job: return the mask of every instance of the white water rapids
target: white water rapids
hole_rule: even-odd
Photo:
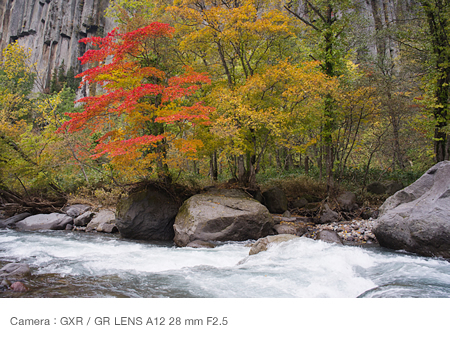
[[[450,297],[450,263],[440,259],[421,257],[405,253],[391,251],[380,248],[363,248],[352,246],[340,246],[306,238],[299,238],[271,247],[266,251],[249,257],[249,242],[223,243],[212,249],[179,248],[167,243],[147,243],[120,239],[119,236],[59,231],[37,232],[18,232],[11,230],[0,230],[0,260],[3,265],[9,262],[28,263],[32,269],[31,290],[23,297],[155,297],[188,298],[332,298],[377,297]],[[0,297],[6,297],[6,292],[0,293]]]

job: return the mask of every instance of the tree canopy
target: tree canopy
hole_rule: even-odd
[[[289,171],[316,176],[320,180],[326,178],[329,193],[333,194],[343,180],[357,176],[365,186],[373,169],[382,177],[394,172],[400,180],[410,172],[420,172],[436,161],[449,160],[449,95],[450,67],[448,39],[450,12],[447,2],[440,0],[426,0],[410,3],[371,0],[365,5],[358,1],[310,0],[284,1],[262,0],[217,1],[211,0],[114,0],[107,11],[117,22],[117,28],[101,36],[88,36],[79,41],[86,46],[86,52],[79,59],[82,72],[77,74],[63,63],[57,65],[44,91],[37,90],[36,81],[40,76],[29,63],[30,52],[13,42],[4,50],[0,70],[0,185],[26,193],[45,184],[67,191],[83,185],[114,183],[121,184],[156,178],[168,182],[181,177],[208,177],[213,180],[234,178],[241,184],[254,189],[258,183],[258,175],[274,171],[278,174]],[[73,102],[78,85],[86,95]]]

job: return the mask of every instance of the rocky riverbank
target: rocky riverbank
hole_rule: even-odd
[[[274,234],[289,234],[311,238],[317,240],[324,239],[320,234],[324,232],[333,232],[338,236],[334,236],[335,240],[331,240],[329,236],[327,241],[336,242],[349,245],[377,245],[377,241],[375,236],[372,232],[372,228],[375,224],[375,220],[371,218],[366,220],[360,218],[349,221],[341,221],[319,224],[313,222],[314,219],[293,215],[289,217],[274,215],[274,220],[276,224],[274,226]]]

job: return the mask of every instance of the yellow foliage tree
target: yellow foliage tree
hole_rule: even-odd
[[[337,79],[329,78],[320,70],[319,62],[305,62],[296,66],[284,60],[276,65],[267,67],[251,77],[241,86],[233,89],[226,87],[218,87],[212,91],[210,98],[217,108],[217,113],[210,131],[225,140],[225,151],[233,155],[247,154],[247,172],[241,172],[239,176],[244,177],[246,182],[253,187],[256,183],[256,177],[262,157],[269,143],[274,143],[279,146],[286,145],[302,153],[314,140],[299,139],[298,135],[305,135],[307,130],[318,128],[323,121],[322,109],[323,95],[337,89]],[[244,171],[243,167],[237,170]]]

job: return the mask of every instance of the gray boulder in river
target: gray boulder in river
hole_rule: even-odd
[[[20,221],[15,224],[14,228],[18,230],[28,230],[32,231],[37,230],[64,230],[68,224],[73,223],[73,218],[65,214],[55,213],[49,214],[41,214],[30,216]]]
[[[174,236],[173,226],[180,204],[168,192],[153,186],[141,190],[130,194],[129,196],[120,200],[116,209],[116,225],[122,237],[126,238],[142,240],[172,240]]]
[[[204,194],[195,195],[184,202],[176,218],[174,226],[175,234],[174,242],[179,246],[184,246],[196,240],[209,241],[241,241],[251,239],[257,239],[267,236],[273,225],[273,219],[266,207],[257,201],[245,194],[245,192],[235,189],[230,190],[222,189],[210,191]]]
[[[400,249],[426,256],[433,256],[450,258],[450,161],[442,161],[430,168],[424,175],[411,185],[389,197],[380,208],[380,215],[372,230],[381,246],[393,249]]]

